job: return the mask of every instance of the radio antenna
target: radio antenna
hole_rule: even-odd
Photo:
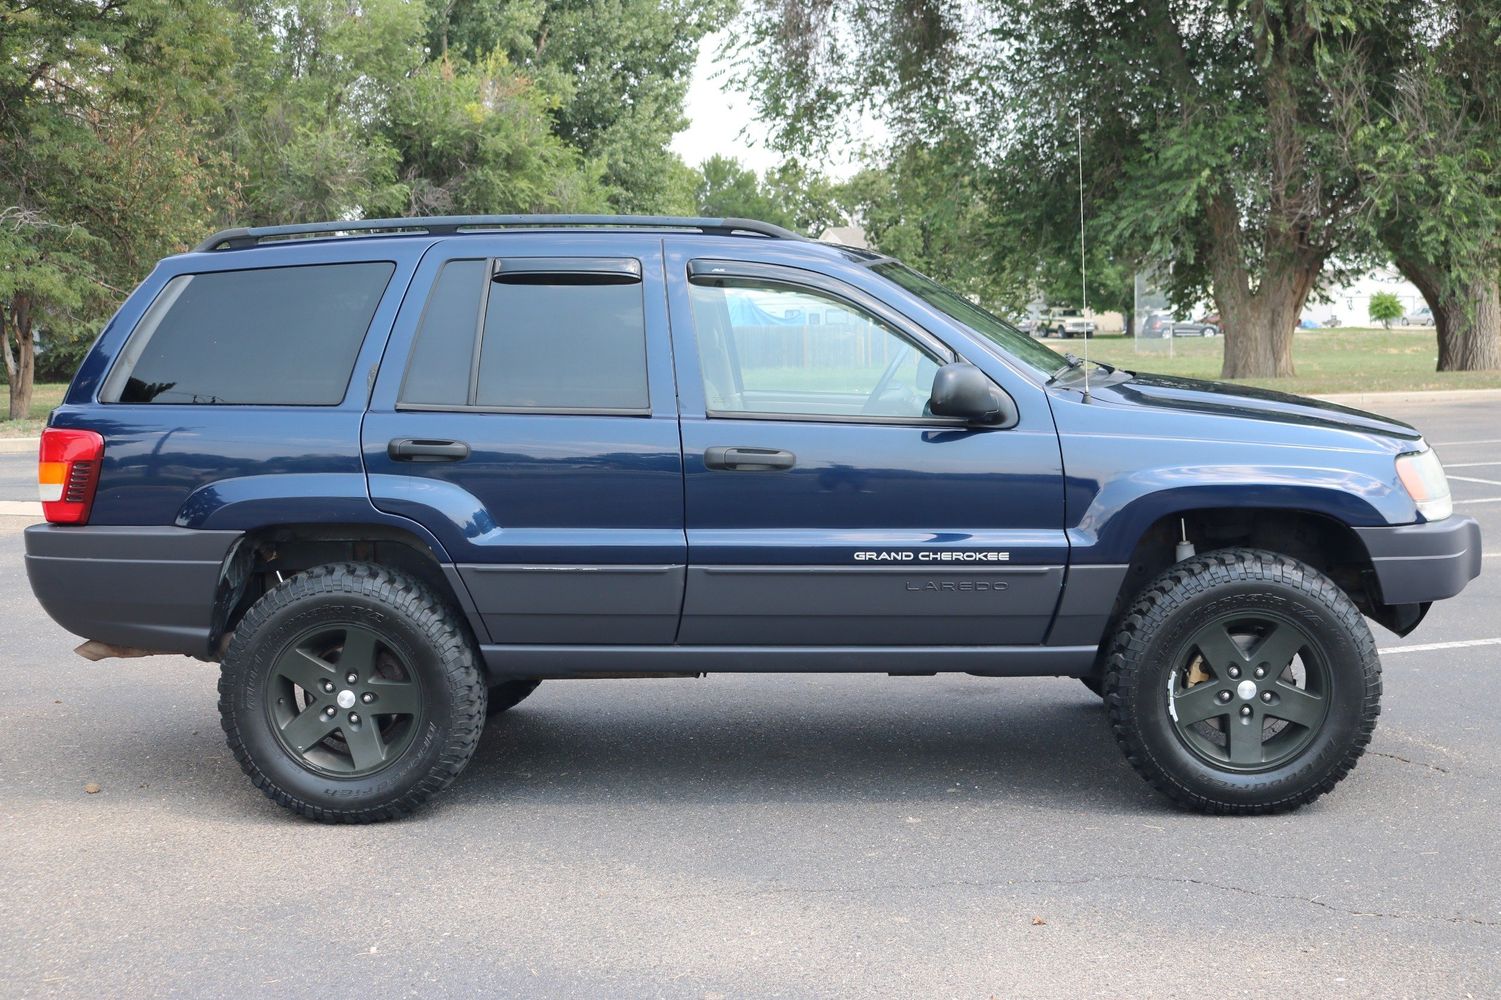
[[[1088,317],[1085,233],[1084,188],[1082,165],[1082,111],[1076,108],[1076,125],[1080,229],[1081,289],[1081,316]],[[1089,381],[1089,343],[1091,339],[1090,331],[1085,331],[1084,360],[1084,386],[1083,399],[1086,403],[1090,400]]]

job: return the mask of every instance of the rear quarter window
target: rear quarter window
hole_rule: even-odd
[[[103,402],[176,404],[335,405],[344,398],[359,349],[396,265],[382,261],[208,272],[172,278],[143,316],[103,386]]]

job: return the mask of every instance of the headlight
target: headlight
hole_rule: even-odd
[[[1422,452],[1403,454],[1396,458],[1396,470],[1400,481],[1415,503],[1418,511],[1429,521],[1441,520],[1451,515],[1453,505],[1447,480],[1440,461],[1434,451],[1425,448]]]

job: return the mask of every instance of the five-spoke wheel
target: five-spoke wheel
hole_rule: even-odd
[[[1212,812],[1266,812],[1294,808],[1327,792],[1350,771],[1368,743],[1379,711],[1380,669],[1373,640],[1359,610],[1335,583],[1308,565],[1277,554],[1251,549],[1225,549],[1194,557],[1172,567],[1147,586],[1122,621],[1109,649],[1103,689],[1115,734],[1130,763],[1155,786],[1181,805]]]
[[[220,671],[220,710],[229,745],[244,770],[269,798],[303,815],[326,822],[365,822],[405,815],[452,781],[471,758],[485,718],[486,688],[471,637],[458,612],[420,581],[401,572],[371,564],[350,563],[321,566],[299,573],[267,591],[240,620]]]
[[[343,776],[370,775],[400,756],[420,727],[422,699],[419,681],[401,658],[375,631],[352,624],[337,623],[317,628],[291,642],[273,664],[273,682],[265,687],[268,713],[284,748],[312,769]]]
[[[1190,638],[1185,661],[1171,677],[1168,712],[1183,743],[1214,765],[1251,770],[1277,766],[1301,752],[1321,726],[1328,708],[1329,672],[1310,637],[1295,624],[1267,614],[1246,616],[1232,613],[1203,626]]]

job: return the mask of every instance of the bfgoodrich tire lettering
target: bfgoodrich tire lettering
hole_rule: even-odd
[[[1294,809],[1329,791],[1350,772],[1369,742],[1379,710],[1381,677],[1374,641],[1358,609],[1331,580],[1299,561],[1270,552],[1237,548],[1211,552],[1176,564],[1147,586],[1122,622],[1107,657],[1105,696],[1113,731],[1129,762],[1145,779],[1181,806],[1216,813],[1265,813]],[[1251,744],[1234,742],[1238,732],[1257,734]],[[1233,645],[1212,638],[1223,630]],[[1216,714],[1201,722],[1189,722],[1205,712]]]
[[[221,668],[219,708],[229,747],[247,775],[273,801],[301,815],[323,822],[364,823],[406,815],[453,781],[473,755],[485,718],[486,688],[476,663],[473,643],[457,615],[424,584],[405,574],[372,564],[346,563],[318,567],[289,578],[259,599],[240,622]],[[359,757],[357,733],[378,722],[402,737],[383,744],[390,757]],[[288,739],[286,723],[295,719],[313,720],[331,708],[333,719],[305,741]],[[370,670],[340,661],[360,641],[370,647]],[[312,670],[292,683],[287,677],[299,670]],[[334,687],[325,696],[321,670]],[[359,724],[326,731],[351,720],[357,714]],[[359,682],[345,685],[346,668]],[[297,742],[307,742],[307,754],[298,754]],[[376,714],[387,706],[404,714]]]

